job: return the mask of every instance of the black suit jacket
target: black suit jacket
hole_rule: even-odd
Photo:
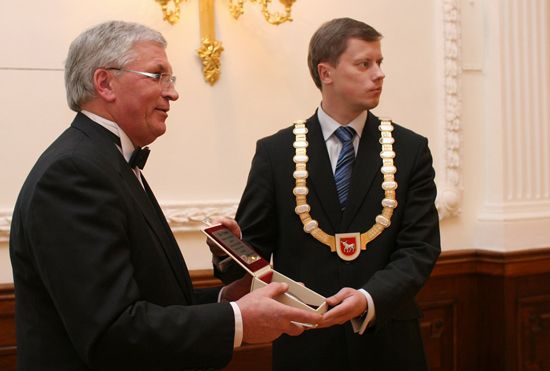
[[[179,370],[190,368],[223,367],[231,359],[234,337],[234,315],[230,304],[215,304],[219,289],[194,290],[182,255],[156,200],[145,181],[145,191],[113,142],[111,133],[79,113],[70,127],[41,156],[25,181],[14,210],[10,241],[10,250],[16,294],[17,360],[19,370]]]
[[[349,323],[329,329],[307,331],[301,336],[294,338],[284,336],[275,342],[273,348],[274,370],[388,369],[413,370],[426,368],[417,321],[420,311],[415,302],[415,296],[428,277],[440,252],[438,217],[434,204],[436,193],[432,160],[426,139],[398,125],[394,125],[396,177],[398,187],[396,196],[398,203],[389,228],[367,245],[356,260],[348,262],[342,260],[326,246],[304,232],[302,223],[294,211],[295,199],[292,192],[295,182],[293,177],[294,135],[291,127],[258,141],[247,184],[236,217],[242,229],[243,237],[268,257],[272,255],[275,269],[325,296],[333,295],[343,287],[362,288],[371,294],[376,308],[376,324],[363,335],[354,334]],[[361,138],[353,171],[348,206],[344,213],[340,211],[334,178],[326,146],[316,114],[307,120],[308,135],[308,202],[311,206],[311,215],[326,233],[366,232],[374,223],[376,217],[382,211],[381,200],[385,197],[381,185],[383,178],[381,172],[379,119],[369,112]]]

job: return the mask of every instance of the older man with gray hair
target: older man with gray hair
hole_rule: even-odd
[[[15,207],[11,229],[10,250],[16,293],[17,358],[18,370],[174,370],[223,367],[230,361],[234,348],[244,343],[269,342],[282,334],[299,335],[305,330],[294,322],[320,323],[320,315],[285,306],[272,299],[287,290],[286,285],[274,283],[247,295],[249,279],[238,281],[224,288],[194,289],[184,260],[174,237],[151,190],[141,172],[148,153],[144,148],[165,132],[170,103],[178,99],[173,72],[165,52],[166,42],[160,33],[138,24],[114,21],[101,24],[82,33],[71,43],[65,69],[66,90],[69,107],[78,113],[71,125],[41,156],[25,181]],[[236,235],[241,232],[233,220],[223,220]]]

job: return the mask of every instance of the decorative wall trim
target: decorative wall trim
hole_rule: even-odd
[[[461,37],[460,2],[456,0],[444,0],[443,5],[443,47],[444,55],[443,59],[444,73],[444,116],[445,126],[444,139],[445,143],[444,166],[444,179],[443,184],[438,184],[438,196],[436,200],[436,204],[441,220],[449,217],[456,216],[460,213],[460,206],[462,198],[462,178],[460,149],[461,145],[461,103],[460,92],[462,69],[461,64],[460,41]]]
[[[162,204],[161,206],[171,228],[174,233],[199,231],[204,225],[203,220],[215,217],[225,217],[234,218],[238,205],[238,200],[227,200],[225,201],[210,201],[190,203],[170,203]]]
[[[9,234],[12,216],[12,211],[5,210],[1,210],[0,213],[0,243],[7,242],[9,239]]]
[[[238,204],[238,200],[226,200],[222,201],[187,202],[175,202],[162,204],[161,206],[171,228],[174,233],[179,233],[199,231],[204,225],[202,221],[208,218],[219,217],[228,217],[233,218],[236,212]],[[12,211],[4,210],[0,212],[0,244],[9,240],[10,227],[12,216]]]
[[[64,72],[64,68],[52,68],[32,67],[18,67],[0,66],[0,71],[47,71]]]

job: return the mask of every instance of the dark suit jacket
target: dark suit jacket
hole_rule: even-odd
[[[190,368],[223,367],[231,359],[234,337],[234,315],[230,304],[202,304],[215,302],[219,290],[193,290],[187,267],[168,225],[145,181],[146,193],[114,144],[110,132],[79,113],[70,127],[40,157],[24,184],[15,207],[11,229],[10,250],[16,294],[17,360],[19,370],[179,370]]]
[[[363,335],[354,334],[349,323],[329,329],[308,331],[299,337],[282,337],[273,344],[274,370],[323,370],[370,369],[414,370],[426,368],[418,325],[419,310],[415,302],[415,296],[428,277],[440,252],[438,217],[434,204],[436,193],[432,160],[426,139],[398,125],[394,125],[396,177],[398,187],[396,196],[398,203],[389,228],[367,245],[356,260],[348,262],[342,260],[326,246],[304,232],[302,223],[295,213],[293,146],[294,136],[291,127],[258,141],[247,184],[236,217],[242,229],[243,237],[268,257],[272,254],[275,269],[325,296],[333,295],[343,287],[362,288],[371,294],[376,308],[376,324]],[[334,179],[326,146],[316,114],[307,120],[309,188],[308,202],[311,206],[311,215],[326,233],[366,232],[374,223],[375,218],[382,210],[381,202],[383,196],[379,137],[379,119],[369,112],[361,138],[353,173],[348,206],[344,213],[340,211]]]

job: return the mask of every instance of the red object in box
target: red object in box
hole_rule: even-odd
[[[274,270],[271,266],[269,262],[260,256],[253,247],[237,237],[228,229],[224,226],[220,224],[209,227],[203,229],[203,233],[234,260],[246,270],[253,278],[251,290],[263,287],[272,282],[284,282],[288,284],[288,291],[275,299],[284,304],[303,309],[317,312],[321,314],[327,311],[327,305],[324,297],[314,291]]]

